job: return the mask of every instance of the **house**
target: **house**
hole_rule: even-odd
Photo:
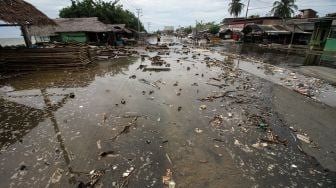
[[[317,12],[315,10],[311,9],[304,9],[300,10],[301,14],[301,18],[306,19],[313,18],[317,18]]]
[[[253,24],[249,24],[245,26],[245,27],[242,31],[244,34],[244,41],[246,42],[261,43],[271,43],[288,44],[290,40],[291,32],[287,30],[284,26],[280,25],[267,25]]]
[[[245,26],[249,24],[268,25],[279,25],[283,23],[283,21],[281,18],[277,17],[266,17],[252,18],[248,18],[246,19],[241,17],[239,18],[227,18],[223,19],[222,24],[222,29],[221,27],[222,32],[223,32],[227,31],[232,32],[231,35],[233,39],[238,40],[242,34],[243,33],[241,33]]]
[[[35,37],[36,42],[48,42],[52,41],[65,42],[75,42],[79,43],[96,42],[107,42],[112,45],[117,38],[117,37],[123,33],[128,34],[133,34],[130,30],[126,29],[125,24],[105,24],[99,21],[97,17],[90,17],[86,18],[63,18],[53,19],[56,24],[55,26],[42,26],[44,27],[34,26],[29,28],[29,33],[31,37]]]
[[[323,18],[319,18],[313,19],[314,23],[314,30],[309,45],[311,50],[318,50],[331,51],[336,52],[336,17],[321,17]]]
[[[165,26],[163,30],[163,33],[168,34],[173,34],[174,32],[174,26]]]
[[[29,37],[28,32],[28,27],[33,26],[38,26],[55,25],[54,21],[48,18],[47,16],[37,9],[32,5],[22,0],[1,0],[0,3],[0,20],[5,22],[7,24],[1,24],[0,26],[5,27],[16,26],[20,26],[22,33],[24,39],[27,47],[31,47],[32,43]]]
[[[310,19],[299,19],[293,18],[295,19],[286,20],[284,27],[288,30],[293,34],[292,37],[293,37],[291,43],[293,44],[302,45],[306,45],[309,43],[312,33],[314,29],[314,22],[310,21],[308,20]]]
[[[325,65],[332,66],[336,66],[335,61],[336,63],[336,14],[330,14],[325,17],[312,19],[314,22],[315,27],[309,44],[309,49],[315,52],[315,54],[322,54],[320,55],[313,55],[311,54],[306,57],[305,61],[305,65],[312,65],[321,64],[321,62],[330,62]]]

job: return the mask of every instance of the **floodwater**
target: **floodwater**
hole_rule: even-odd
[[[331,126],[324,130],[327,137],[333,139],[326,150],[322,137],[313,137],[314,142],[308,144],[299,140],[296,135],[307,130],[298,126],[296,133],[291,126],[297,126],[286,121],[283,105],[287,101],[276,96],[283,92],[272,82],[260,78],[240,69],[233,56],[224,56],[217,52],[174,44],[167,51],[170,55],[162,55],[162,59],[170,65],[171,71],[161,72],[143,71],[140,65],[150,65],[150,58],[132,57],[100,61],[85,69],[45,71],[22,74],[6,77],[0,80],[0,100],[1,112],[0,116],[1,152],[0,163],[1,173],[0,187],[79,187],[84,184],[94,182],[92,187],[165,187],[161,179],[169,168],[178,187],[333,187],[336,183],[335,162],[335,140],[330,135],[335,133],[335,128],[331,127],[335,119],[335,109],[330,107],[326,108],[321,104],[288,90],[293,101],[300,100],[315,104],[314,109],[326,110],[325,124]],[[204,62],[207,58],[220,60],[224,64],[209,66]],[[149,52],[139,48],[140,54],[152,57],[157,55],[157,51]],[[305,147],[314,153],[327,150],[329,152],[314,157],[306,152]],[[223,96],[211,101],[199,100],[212,96]],[[132,169],[130,173],[123,178],[127,169]],[[168,38],[164,38],[164,42],[173,42]]]

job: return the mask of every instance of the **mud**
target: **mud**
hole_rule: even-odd
[[[177,187],[333,187],[336,183],[336,175],[334,169],[335,159],[331,144],[335,145],[335,140],[329,139],[335,130],[332,126],[335,109],[331,107],[327,109],[322,105],[317,105],[313,108],[325,115],[324,110],[331,114],[324,121],[327,128],[319,130],[319,135],[314,134],[314,129],[305,129],[299,126],[305,126],[305,113],[296,111],[301,105],[318,103],[284,87],[292,98],[284,98],[278,85],[240,69],[236,64],[237,58],[224,56],[215,51],[173,44],[169,46],[169,55],[160,55],[162,60],[170,65],[171,71],[143,71],[144,66],[165,67],[152,65],[150,58],[156,56],[160,50],[137,49],[141,56],[100,61],[87,69],[47,71],[5,77],[0,80],[1,108],[0,120],[1,148],[1,175],[0,187],[76,187],[90,183],[95,187],[165,187],[161,180],[169,168]],[[307,133],[314,142],[308,144],[301,142],[295,137],[297,133]],[[317,146],[329,153],[327,161],[315,154],[319,151],[305,149]],[[286,110],[296,100],[304,101],[291,111]],[[163,38],[164,42],[170,43],[175,41],[169,38]],[[318,126],[318,123],[310,123],[311,127]],[[317,114],[314,121],[320,121]],[[213,100],[200,100],[208,97]],[[321,135],[330,135],[323,139]],[[207,108],[200,108],[203,104]],[[292,126],[298,130],[294,132]]]

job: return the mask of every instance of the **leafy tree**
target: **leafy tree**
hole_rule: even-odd
[[[283,18],[290,18],[295,12],[295,10],[298,10],[298,6],[295,4],[296,0],[281,0],[279,1],[275,1],[273,4],[272,14],[273,12],[274,16],[277,16]]]
[[[215,35],[216,34],[220,31],[220,26],[216,24],[214,24],[210,26],[209,31],[210,33]]]
[[[238,17],[241,13],[242,12],[245,5],[240,1],[242,0],[232,0],[231,4],[230,2],[229,5],[229,13],[235,17]]]
[[[133,29],[138,30],[138,18],[131,12],[127,10],[123,9],[123,6],[119,4],[119,0],[115,0],[110,2],[106,2],[102,0],[71,0],[71,6],[66,7],[60,10],[59,16],[62,18],[70,18],[93,17],[97,17],[102,22],[108,24],[126,24],[126,26]],[[142,31],[145,30],[143,25],[140,21],[140,26]]]
[[[259,18],[261,16],[257,14],[253,14],[255,15],[251,15],[247,18]]]

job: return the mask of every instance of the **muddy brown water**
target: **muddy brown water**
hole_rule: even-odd
[[[0,159],[0,187],[78,187],[80,182],[89,182],[92,169],[103,173],[95,187],[113,187],[123,182],[123,173],[133,166],[134,170],[128,179],[128,187],[165,187],[161,181],[167,169],[171,169],[177,187],[333,187],[336,182],[335,173],[320,165],[319,161],[298,149],[299,142],[294,138],[288,126],[272,107],[272,83],[235,68],[235,64],[216,53],[199,49],[191,49],[192,53],[186,54],[180,53],[181,45],[170,46],[170,55],[162,56],[171,66],[171,72],[143,72],[138,66],[151,64],[147,58],[143,62],[140,57],[123,58],[97,62],[87,69],[71,70],[63,70],[36,72],[1,80],[0,99],[1,112],[0,117],[1,150]],[[278,144],[270,144],[266,147],[256,148],[252,146],[260,138],[265,138],[266,132],[251,123],[248,117],[258,115],[262,117],[262,123],[268,124],[280,138],[288,140],[288,145]],[[214,57],[225,62],[229,69],[218,67],[207,67],[203,60],[207,56]],[[196,100],[224,91],[234,90],[231,95],[209,102]],[[209,121],[217,115],[222,115],[224,121],[218,126],[212,126]],[[206,84],[208,82],[229,85],[222,89]],[[209,79],[225,73],[226,77],[219,82]],[[157,85],[159,89],[138,80],[145,79]],[[111,152],[106,158],[98,156],[103,152]],[[115,137],[129,125],[129,130]],[[141,52],[154,56],[156,52],[149,53],[142,50]],[[207,105],[205,110],[200,109],[200,105]],[[135,80],[129,77],[136,74]],[[193,53],[197,58],[192,58]]]

